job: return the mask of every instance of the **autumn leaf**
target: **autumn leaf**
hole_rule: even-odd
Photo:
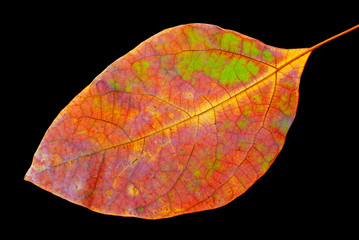
[[[62,110],[47,131],[35,154],[32,164],[24,179],[56,195],[97,212],[114,215],[156,219],[216,208],[225,205],[246,191],[265,173],[281,150],[297,109],[300,77],[307,59],[312,51],[325,43],[359,27],[359,25],[309,48],[297,49],[283,49],[269,46],[257,40],[236,32],[207,24],[189,24],[167,29],[150,38],[109,66]]]

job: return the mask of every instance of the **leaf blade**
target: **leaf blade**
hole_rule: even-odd
[[[299,79],[309,53],[307,49],[290,50],[274,48],[241,34],[204,24],[193,24],[166,30],[141,44],[128,54],[113,63],[102,73],[61,112],[47,132],[35,155],[33,164],[25,178],[43,188],[73,202],[99,212],[117,215],[147,218],[161,218],[219,207],[233,200],[251,186],[269,167],[283,146],[285,135],[294,118],[298,100]]]

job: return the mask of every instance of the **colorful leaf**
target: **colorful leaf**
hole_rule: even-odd
[[[110,65],[60,113],[49,128],[35,154],[32,164],[24,179],[58,196],[95,211],[107,214],[155,219],[216,208],[228,203],[243,193],[266,172],[282,148],[289,128],[296,114],[300,77],[308,57],[313,50],[331,40],[357,28],[350,29],[310,48],[296,49],[282,49],[269,46],[257,40],[236,32],[205,24],[190,24],[167,29],[146,40],[133,50]]]

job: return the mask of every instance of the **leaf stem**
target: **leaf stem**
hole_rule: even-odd
[[[308,49],[311,51],[312,51],[326,43],[335,39],[339,37],[356,29],[359,28],[359,24],[338,34],[323,41],[315,45]]]

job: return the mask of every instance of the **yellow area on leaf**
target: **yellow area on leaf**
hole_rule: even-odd
[[[138,195],[139,193],[138,189],[136,188],[131,184],[130,183],[127,189],[127,193],[128,191],[129,195],[134,196]]]

